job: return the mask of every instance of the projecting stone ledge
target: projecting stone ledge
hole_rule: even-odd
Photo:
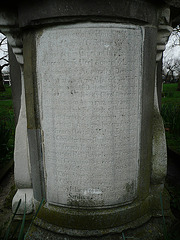
[[[135,228],[135,227],[131,226],[126,230],[117,231],[117,229],[112,229],[112,233],[106,233],[106,231],[103,231],[103,235],[99,236],[95,235],[96,236],[86,237],[81,237],[68,235],[64,233],[59,234],[59,231],[55,232],[51,225],[48,226],[50,227],[45,229],[45,228],[34,225],[33,226],[29,234],[26,239],[29,240],[47,240],[45,239],[52,240],[88,240],[86,239],[93,240],[122,240],[123,238],[123,233],[127,239],[129,238],[141,240],[164,240],[164,237],[163,218],[161,217],[157,218],[152,218],[146,223],[142,225],[141,221],[139,221],[139,226]],[[168,230],[169,232],[176,221],[175,218],[171,217],[166,217],[167,232]],[[90,234],[89,230],[85,230],[87,234]]]
[[[46,204],[42,206],[33,226],[30,231],[30,234],[27,239],[37,239],[35,240],[50,239],[66,240],[81,239],[83,240],[88,239],[106,239],[110,240],[121,239],[123,231],[126,237],[136,237],[142,240],[146,239],[147,240],[155,239],[161,240],[163,235],[163,220],[161,212],[160,196],[159,194],[160,188],[156,187],[152,190],[152,194],[142,202],[137,201],[133,204],[119,207],[114,207],[103,209],[80,209],[59,207]],[[168,193],[164,190],[162,194],[164,215],[166,218],[167,229],[171,228],[175,221],[175,219],[170,210]],[[36,209],[38,208],[39,204],[36,200],[35,203]]]
[[[51,232],[51,229],[47,230],[35,226],[34,225],[30,234],[26,239],[29,240],[81,240],[88,240],[86,239],[93,240],[121,240],[123,239],[123,235],[124,233],[124,236],[131,239],[144,240],[164,240],[163,231],[163,218],[161,217],[159,218],[153,218],[146,224],[134,229],[133,228],[128,230],[123,231],[123,233],[117,233],[115,232],[110,234],[104,235],[101,237],[93,236],[95,237],[74,237],[67,235],[64,234],[60,235],[56,233]],[[166,222],[167,226],[169,226],[173,225],[174,221],[172,221],[172,218],[166,218]],[[169,230],[169,227],[166,229]]]

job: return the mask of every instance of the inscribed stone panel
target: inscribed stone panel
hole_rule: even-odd
[[[47,28],[37,36],[36,42],[37,52],[36,66],[41,125],[44,138],[44,157],[46,173],[47,195],[48,202],[55,204],[79,206],[106,206],[131,202],[136,196],[138,178],[140,117],[141,113],[140,104],[142,73],[142,53],[143,37],[142,30],[139,26],[116,24],[93,24],[79,24]]]

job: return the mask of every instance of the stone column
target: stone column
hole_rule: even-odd
[[[138,26],[133,24],[109,23],[95,23],[89,22],[63,25],[37,30],[33,33],[24,34],[24,56],[28,63],[24,68],[26,87],[26,99],[28,116],[28,136],[30,148],[34,195],[36,200],[40,201],[44,193],[46,197],[46,203],[39,215],[40,222],[44,220],[43,226],[52,226],[58,224],[60,229],[66,229],[66,233],[70,233],[69,228],[76,230],[73,234],[84,235],[102,234],[102,229],[106,228],[106,232],[111,231],[115,228],[119,228],[136,225],[136,219],[143,218],[147,220],[150,216],[146,210],[149,205],[150,199],[148,195],[150,184],[150,173],[152,128],[153,98],[155,61],[155,52],[154,50],[151,58],[147,55],[150,47],[155,50],[157,44],[148,38],[156,35],[155,29],[148,26]],[[89,226],[88,233],[84,230]]]
[[[23,66],[24,62],[23,61],[22,40],[22,36],[19,29],[17,25],[17,15],[11,12],[11,17],[9,17],[9,12],[4,9],[0,14],[0,28],[4,35],[6,35],[9,44],[12,48],[13,53],[14,53],[18,63],[19,63],[21,71],[21,93],[20,98],[16,101],[19,101],[17,106],[21,105],[20,109],[19,116],[17,116],[18,120],[15,131],[15,138],[14,161],[14,167],[15,183],[18,190],[13,199],[12,207],[14,211],[19,200],[21,197],[23,204],[19,207],[18,213],[20,214],[24,212],[24,207],[25,195],[26,193],[27,205],[27,213],[33,212],[33,193],[31,179],[31,170],[29,158],[29,151],[27,135],[27,122],[25,100],[24,82],[23,71]],[[14,78],[14,86],[16,82]],[[16,91],[16,87],[14,90]]]
[[[56,232],[85,237],[113,232],[120,232],[124,229],[138,226],[147,221],[153,216],[157,216],[161,213],[160,202],[153,190],[152,182],[155,177],[160,178],[159,173],[155,173],[155,162],[152,158],[153,119],[156,58],[156,51],[157,31],[159,23],[157,18],[159,10],[157,6],[143,2],[141,6],[144,15],[138,15],[137,7],[131,0],[126,10],[122,10],[124,2],[119,6],[116,1],[111,1],[111,8],[109,4],[100,5],[90,13],[88,6],[77,3],[80,11],[74,6],[72,1],[66,1],[66,6],[55,1],[48,6],[58,5],[47,12],[48,2],[40,9],[38,4],[33,5],[34,15],[30,14],[29,7],[22,5],[19,15],[21,27],[30,29],[23,32],[25,89],[26,89],[27,122],[35,206],[45,197],[46,201],[39,214],[36,223],[42,227]],[[163,186],[158,188],[159,194],[163,190]],[[103,11],[99,12],[100,6],[103,6]],[[156,154],[158,160],[161,151]],[[127,9],[134,9],[128,13]],[[107,15],[112,17],[108,19]]]
[[[159,12],[159,20],[157,40],[157,44],[156,65],[155,77],[154,100],[154,108],[153,127],[153,131],[152,154],[152,160],[151,183],[151,190],[154,197],[154,201],[159,202],[160,193],[162,193],[163,198],[165,199],[164,204],[164,208],[165,210],[168,206],[165,204],[169,205],[168,197],[169,197],[167,193],[164,188],[164,184],[167,171],[167,152],[165,132],[164,127],[163,120],[160,113],[158,98],[158,85],[163,84],[157,82],[162,80],[160,77],[158,80],[158,65],[160,61],[162,64],[162,54],[165,49],[165,46],[172,31],[172,28],[168,24],[170,20],[170,8],[162,8]]]
[[[158,137],[156,131],[159,122],[154,124],[154,116],[156,112],[159,120],[159,113],[157,109],[155,85],[158,30],[160,27],[158,14],[164,5],[162,1],[160,5],[141,0],[133,1],[122,0],[96,1],[85,2],[81,0],[73,1],[46,0],[41,4],[37,1],[28,2],[24,1],[18,7],[18,21],[23,37],[23,47],[25,94],[27,117],[27,131],[34,201],[36,209],[41,199],[45,197],[45,202],[36,219],[35,224],[43,229],[50,230],[60,234],[65,234],[87,238],[91,236],[102,236],[109,233],[120,233],[126,229],[137,227],[145,223],[153,217],[161,216],[160,195],[163,190],[163,181],[166,170],[166,151],[165,147],[155,140],[165,139],[161,122]],[[169,201],[164,210],[165,214],[169,214]]]
[[[158,91],[157,87],[158,83],[157,76],[157,71],[159,60],[160,62],[162,58],[162,54],[165,49],[165,45],[167,42],[168,38],[172,31],[172,27],[166,24],[168,24],[170,20],[170,12],[169,8],[163,8],[160,12],[158,31],[157,44],[156,66],[155,79],[154,105],[154,112],[153,137],[153,141],[152,162],[152,173],[151,180],[153,184],[160,184],[164,183],[165,178],[167,169],[167,156],[166,141],[164,127],[162,118],[160,114],[159,106],[158,101]]]

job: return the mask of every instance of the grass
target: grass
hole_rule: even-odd
[[[180,91],[176,91],[178,86],[178,84],[176,83],[173,83],[169,84],[163,84],[163,91],[162,104],[169,102],[174,103],[177,105],[179,105],[180,103]]]
[[[0,119],[5,119],[5,121],[7,116],[8,118],[9,114],[13,114],[13,109],[12,100],[0,100]]]
[[[168,148],[180,154],[180,91],[176,91],[177,89],[177,85],[179,84],[173,83],[169,84],[163,84],[162,102],[161,113],[163,119],[166,132],[166,136],[167,144]],[[172,209],[174,215],[179,219],[180,207],[180,189],[179,185],[175,183],[171,183],[167,177],[166,181],[165,186],[168,191],[170,195],[171,201],[171,211]],[[170,240],[176,240],[180,239],[180,222],[178,219],[177,222],[172,229],[170,233],[167,237],[166,233],[165,239]]]
[[[176,136],[173,136],[175,135],[168,132],[166,132],[166,134],[167,144],[170,149],[178,153],[180,153],[180,137]]]
[[[162,103],[161,114],[163,118],[164,124],[166,131],[166,138],[168,147],[177,152],[180,153],[180,91],[176,91],[178,85],[177,83],[173,83],[171,84],[163,84]]]
[[[15,125],[14,124],[14,114],[12,100],[11,87],[7,86],[5,87],[6,91],[5,92],[1,92],[0,95],[0,167],[3,167],[7,162],[13,158],[14,144]]]
[[[7,91],[3,92],[0,92],[0,120],[3,120],[8,121],[9,117],[10,116],[14,115],[12,99],[12,92],[11,87],[7,86],[5,86],[5,90]]]
[[[12,94],[11,87],[7,86],[5,86],[6,91],[4,92],[0,92],[0,100],[3,100],[12,99]]]

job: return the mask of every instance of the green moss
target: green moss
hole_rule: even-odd
[[[46,205],[42,207],[38,215],[38,217],[46,222],[63,228],[67,228],[80,230],[84,230],[88,229],[89,230],[106,229],[118,227],[129,223],[135,221],[145,215],[149,214],[149,197],[145,201],[129,205],[116,207],[107,209],[90,209],[70,208],[51,206],[49,204],[48,208]]]

